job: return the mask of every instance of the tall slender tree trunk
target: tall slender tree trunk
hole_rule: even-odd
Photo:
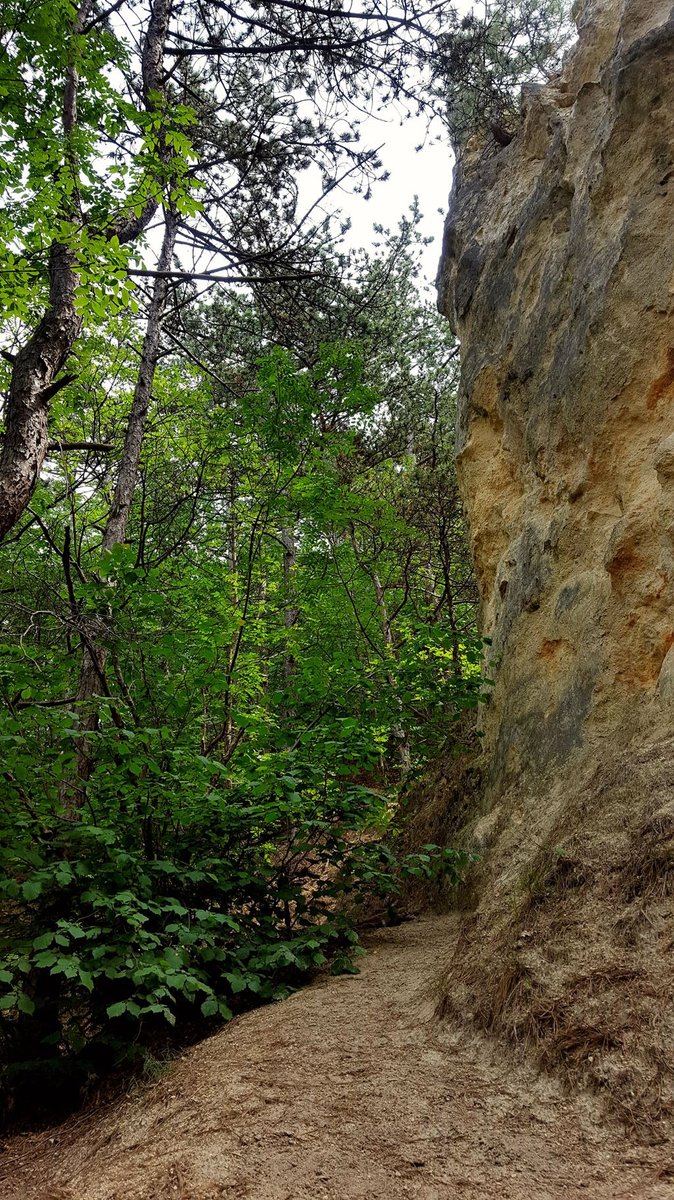
[[[371,576],[375,592],[383,638],[388,654],[395,659],[395,645],[387,607],[385,593],[377,572],[373,572]],[[401,720],[393,725],[394,736],[396,737],[401,770],[403,777],[409,772],[411,765],[411,753],[408,735]],[[387,674],[387,680],[394,696],[396,706],[402,714],[402,702],[399,697],[397,685],[393,672],[389,670]]]
[[[227,493],[228,497],[227,507],[228,511],[228,551],[227,555],[232,584],[232,603],[235,613],[239,608],[239,582],[238,527],[236,506],[238,495],[238,478],[236,468],[233,462],[229,466]],[[233,677],[237,653],[238,639],[235,635],[229,646],[227,654],[227,688],[225,696],[224,731],[223,743],[227,755],[233,744],[235,734],[233,718]]]
[[[350,539],[355,558],[361,568],[372,581],[380,620],[380,626],[386,651],[389,661],[396,659],[395,643],[383,585],[376,570],[372,570],[363,562],[354,533],[352,531]],[[406,777],[411,767],[411,752],[408,734],[403,724],[402,715],[403,706],[394,674],[390,667],[387,671],[387,679],[395,705],[400,714],[400,720],[393,723],[393,732],[396,739],[402,777]]]
[[[452,559],[443,527],[440,539],[440,555],[444,582],[442,605],[447,614],[452,636],[452,664],[455,675],[460,678],[462,674],[461,653],[461,641],[456,614],[456,602],[454,592],[452,576]]]
[[[284,624],[286,631],[286,644],[284,656],[284,678],[287,687],[295,671],[295,658],[291,651],[290,638],[290,631],[297,622],[299,610],[295,601],[294,588],[294,573],[297,561],[297,548],[295,532],[293,528],[285,526],[280,530],[280,537],[283,547],[283,575],[285,595]]]
[[[109,551],[125,541],[138,473],[141,453],[160,348],[161,329],[171,282],[160,274],[170,271],[177,230],[176,214],[167,210],[165,218],[165,231],[149,308],[139,370],[127,426],[121,461],[113,498],[102,540],[102,551]],[[77,697],[80,714],[80,728],[83,735],[93,731],[97,724],[97,707],[92,701],[96,695],[106,691],[105,674],[107,655],[106,648],[89,636],[84,646]],[[79,742],[77,760],[77,774],[80,781],[88,779],[92,765],[89,749],[84,735]],[[77,789],[66,807],[77,809],[81,798]]]
[[[118,478],[103,537],[102,548],[106,552],[124,541],[127,531],[130,511],[138,475],[141,452],[160,347],[161,328],[171,284],[170,279],[160,275],[170,271],[177,231],[176,215],[167,209],[165,216],[165,230],[157,268],[159,275],[154,282],[141,355],[141,360],[128,422]]]

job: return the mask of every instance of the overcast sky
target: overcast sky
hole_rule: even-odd
[[[349,240],[355,245],[370,246],[374,239],[372,227],[375,222],[395,230],[401,217],[406,213],[416,195],[424,218],[421,228],[422,235],[435,239],[423,252],[422,265],[425,281],[433,286],[440,255],[444,217],[447,211],[454,159],[449,146],[429,139],[419,152],[414,148],[424,141],[426,134],[426,120],[411,118],[401,126],[397,119],[386,122],[372,121],[363,126],[363,139],[372,144],[384,144],[381,155],[384,166],[390,173],[388,181],[373,184],[372,197],[368,202],[358,195],[350,196],[342,195],[340,206],[353,222]]]
[[[435,304],[435,282],[441,249],[444,219],[447,213],[454,161],[446,130],[436,117],[433,129],[429,132],[426,118],[411,116],[403,121],[392,104],[385,113],[379,108],[377,116],[366,117],[360,108],[359,115],[360,146],[379,150],[384,169],[390,173],[387,181],[372,184],[372,197],[366,201],[362,196],[341,188],[334,196],[332,209],[350,218],[352,228],[346,239],[351,246],[369,248],[377,238],[372,229],[375,223],[395,231],[401,218],[408,213],[416,196],[423,219],[419,230],[423,236],[434,239],[421,253],[422,278],[419,282],[428,288],[430,303]],[[461,14],[474,8],[474,0],[452,0],[452,8]],[[372,98],[373,113],[378,108],[375,94]],[[307,192],[315,200],[315,192],[309,186]],[[427,86],[420,77],[419,88]]]

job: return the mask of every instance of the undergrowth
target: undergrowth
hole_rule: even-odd
[[[392,902],[406,879],[461,874],[467,855],[435,844],[399,857],[393,848],[393,795],[354,781],[353,760],[368,758],[352,721],[331,720],[298,747],[259,746],[235,774],[205,756],[187,754],[179,745],[152,752],[160,731],[98,735],[96,766],[87,786],[87,802],[75,821],[63,818],[57,785],[39,811],[28,797],[37,793],[36,780],[28,777],[34,749],[13,732],[14,772],[12,837],[2,846],[2,961],[0,965],[0,1036],[6,1113],[33,1110],[74,1102],[113,1069],[137,1069],[171,1039],[188,1038],[255,1004],[281,999],[318,968],[352,972],[360,946],[351,913],[374,895]]]

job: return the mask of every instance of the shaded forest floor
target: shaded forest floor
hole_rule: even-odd
[[[0,1158],[1,1200],[210,1200],[245,1197],[254,1200],[447,1200],[456,1196],[469,1200],[543,1200],[573,1197],[670,1198],[674,1187],[674,1147],[641,1147],[601,1123],[589,1097],[564,1094],[555,1083],[504,1057],[494,1043],[433,1019],[433,984],[439,968],[448,958],[456,929],[452,917],[434,917],[372,935],[360,975],[323,979],[284,1002],[245,1015],[177,1060],[159,1082],[133,1094],[120,1105],[78,1115],[57,1130],[10,1140]]]

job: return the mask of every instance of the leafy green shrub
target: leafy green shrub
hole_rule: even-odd
[[[166,730],[109,730],[96,735],[96,765],[87,787],[87,802],[76,822],[64,819],[59,801],[61,781],[71,762],[76,728],[70,728],[68,713],[52,710],[40,768],[33,737],[19,733],[20,721],[4,719],[2,736],[7,750],[5,836],[0,847],[1,885],[0,1035],[6,1092],[20,1101],[22,1090],[68,1081],[73,1094],[113,1063],[132,1058],[141,1046],[158,1042],[170,1028],[185,1037],[196,1020],[229,1018],[236,1009],[285,996],[307,973],[332,959],[337,969],[350,969],[357,938],[348,918],[348,899],[361,902],[368,894],[394,895],[406,873],[459,872],[465,860],[450,851],[431,846],[399,863],[384,839],[391,806],[388,798],[352,780],[354,761],[368,761],[362,735],[352,720],[327,720],[297,747],[256,746],[233,777],[219,762],[187,752]]]

